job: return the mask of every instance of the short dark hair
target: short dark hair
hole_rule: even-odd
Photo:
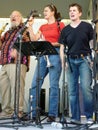
[[[69,5],[69,8],[72,7],[76,6],[77,7],[79,12],[82,12],[82,7],[77,3],[73,3]]]

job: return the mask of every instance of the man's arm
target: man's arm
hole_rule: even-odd
[[[91,40],[89,41],[90,49],[93,49],[94,48],[94,44],[93,40]]]
[[[60,55],[62,66],[63,69],[65,62],[64,49],[64,45],[62,44],[60,44]]]
[[[1,38],[0,36],[0,51],[2,46]]]
[[[96,57],[95,56],[94,43],[94,42],[95,41],[91,40],[90,39],[89,44],[91,51],[92,58]]]

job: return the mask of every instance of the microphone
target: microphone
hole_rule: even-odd
[[[60,22],[61,20],[61,18],[59,18],[58,17],[57,22]]]
[[[94,23],[96,24],[98,21],[98,19],[90,21]]]
[[[32,16],[33,18],[37,17],[41,17],[43,15],[39,14],[33,14]]]

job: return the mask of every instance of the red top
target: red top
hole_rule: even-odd
[[[52,24],[45,24],[40,27],[40,32],[41,30],[43,37],[44,35],[45,40],[51,42],[49,43],[54,42],[58,42],[59,36],[60,36],[60,32],[63,28],[65,26],[63,22],[58,22],[60,23],[56,22]]]

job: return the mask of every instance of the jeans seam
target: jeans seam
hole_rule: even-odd
[[[90,61],[89,63],[88,59],[84,58],[83,59],[90,69],[92,71],[93,71],[91,66],[90,65]]]

